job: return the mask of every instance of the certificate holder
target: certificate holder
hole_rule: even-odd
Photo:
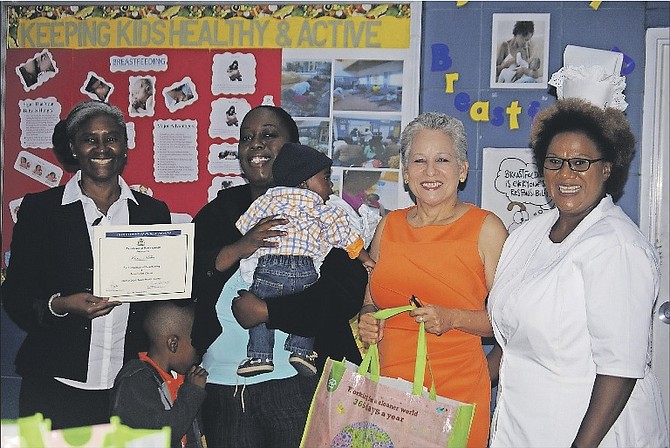
[[[93,295],[126,302],[191,298],[194,251],[194,223],[189,223],[176,224],[133,225],[119,226],[93,226],[93,254],[94,258],[93,279]]]

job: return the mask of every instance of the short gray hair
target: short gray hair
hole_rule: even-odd
[[[123,131],[124,135],[127,141],[126,126],[123,114],[116,106],[100,101],[88,101],[77,104],[70,112],[66,120],[66,131],[68,138],[72,139],[83,123],[96,116],[104,115],[112,118]]]
[[[436,130],[441,131],[452,138],[458,161],[459,167],[463,165],[467,160],[467,139],[465,129],[463,123],[459,120],[451,116],[442,113],[434,112],[425,112],[413,119],[404,129],[401,134],[400,141],[400,149],[403,168],[406,170],[409,162],[409,151],[417,133],[422,130]]]

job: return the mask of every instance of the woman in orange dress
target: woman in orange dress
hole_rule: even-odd
[[[490,377],[480,337],[493,335],[485,306],[485,302],[507,232],[501,220],[494,214],[459,200],[457,193],[459,185],[465,181],[468,170],[465,129],[458,119],[439,113],[424,113],[408,124],[401,135],[401,152],[404,182],[415,199],[417,205],[388,213],[379,224],[371,248],[371,255],[378,262],[372,274],[359,322],[359,337],[366,344],[379,342],[381,374],[388,377],[401,377],[411,382],[413,375],[419,322],[424,322],[427,333],[428,353],[438,395],[477,405],[468,446],[486,448],[489,428]],[[406,305],[413,294],[424,304],[408,314],[402,314],[385,321],[377,321],[371,314],[377,309]],[[426,387],[431,377],[426,373]]]

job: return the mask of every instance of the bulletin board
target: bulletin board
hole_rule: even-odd
[[[59,165],[50,147],[53,128],[80,100],[97,99],[116,105],[125,115],[129,137],[129,157],[122,177],[134,188],[167,202],[175,222],[189,221],[221,189],[244,183],[237,158],[239,124],[248,110],[260,104],[280,105],[292,114],[299,126],[301,142],[317,148],[334,159],[333,177],[336,192],[351,201],[367,201],[385,211],[411,204],[399,181],[400,175],[398,139],[401,127],[418,113],[421,6],[420,2],[355,4],[171,5],[120,5],[66,6],[22,5],[2,6],[7,25],[4,85],[2,228],[3,272],[9,260],[9,246],[18,208],[24,195],[64,184],[73,176]],[[349,158],[352,145],[359,153]]]

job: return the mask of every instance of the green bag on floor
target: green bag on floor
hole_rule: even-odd
[[[104,424],[56,430],[51,430],[51,422],[38,413],[33,416],[20,418],[16,420],[2,420],[2,432],[0,448],[69,448],[73,447],[84,448],[170,448],[170,427],[165,427],[159,430],[153,429],[141,429],[131,428],[121,423],[119,418],[115,416],[111,417],[109,424]]]

